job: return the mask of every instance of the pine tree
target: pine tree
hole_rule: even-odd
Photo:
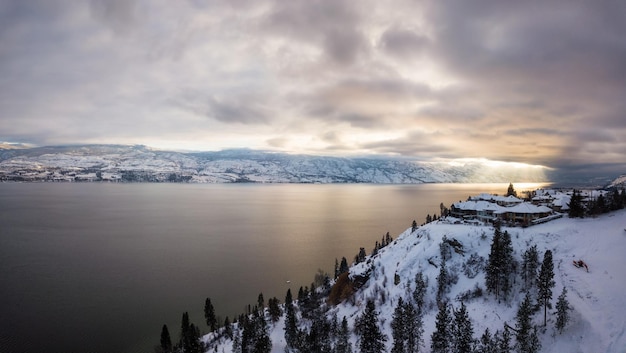
[[[306,337],[306,352],[315,353],[329,353],[331,350],[331,336],[330,338],[331,325],[328,321],[324,312],[319,307],[312,311],[310,329]]]
[[[422,316],[424,312],[424,307],[425,295],[428,288],[428,278],[424,276],[422,272],[417,272],[415,279],[415,288],[412,294],[413,299],[416,306],[416,311],[417,315]]]
[[[273,322],[277,322],[282,314],[282,312],[280,306],[280,302],[278,298],[274,297],[268,300],[268,312],[272,321]]]
[[[476,350],[476,353],[498,353],[498,349],[496,340],[492,336],[488,328],[486,328],[482,336],[481,336],[479,344]]]
[[[498,347],[499,353],[510,353],[511,351],[511,334],[509,328],[505,325],[501,336],[500,336],[497,331],[495,336],[499,337],[496,339]]]
[[[448,290],[448,286],[449,276],[447,271],[445,259],[442,257],[439,267],[440,271],[437,277],[437,292],[436,299],[438,306],[443,302]]]
[[[292,290],[288,289],[285,300],[285,312],[286,316],[285,321],[285,340],[287,345],[286,350],[289,352],[296,351],[299,347],[299,333],[296,315],[292,297],[291,291]]]
[[[423,325],[422,314],[418,312],[417,307],[413,305],[410,301],[406,301],[404,305],[404,313],[406,324],[405,330],[406,336],[406,345],[405,343],[406,352],[417,353],[419,352],[424,330]]]
[[[184,312],[182,316],[181,323],[181,330],[179,342],[179,346],[186,352],[187,351],[189,346],[190,346],[190,325],[188,312]]]
[[[458,353],[472,353],[474,344],[473,331],[473,326],[469,317],[466,307],[462,301],[460,309],[454,311],[454,320],[452,328],[452,343],[453,341],[452,351]]]
[[[417,225],[416,220],[413,220],[412,225],[411,231],[412,233],[416,231],[417,227]]]
[[[584,216],[585,211],[584,207],[582,203],[582,196],[580,192],[581,191],[574,190],[572,196],[568,205],[569,206],[569,210],[568,214],[570,218],[583,218]]]
[[[385,347],[384,343],[388,338],[382,333],[378,325],[378,314],[375,307],[374,301],[370,299],[367,301],[366,308],[362,316],[357,319],[357,330],[360,336],[359,353],[381,353],[384,351]]]
[[[262,293],[261,292],[258,296],[257,303],[258,311],[259,309],[262,313],[264,310],[265,304],[264,297]]]
[[[555,326],[559,333],[563,333],[562,332],[564,328],[567,324],[569,320],[569,314],[570,306],[566,296],[567,296],[567,291],[565,287],[563,287],[562,293],[559,295],[556,306],[557,312],[557,317]]]
[[[517,263],[513,256],[513,249],[510,235],[506,230],[503,234],[498,226],[496,226],[493,237],[485,276],[487,290],[498,298],[502,295],[507,295],[511,289],[513,279],[516,273]]]
[[[516,274],[516,270],[517,264],[513,256],[513,248],[510,234],[506,230],[502,235],[501,239],[500,248],[500,255],[502,259],[500,277],[501,277],[500,281],[501,291],[505,297],[510,292],[512,287],[512,283]]]
[[[485,278],[487,291],[495,294],[496,298],[498,298],[500,290],[500,285],[501,273],[503,266],[503,260],[501,254],[501,238],[502,234],[498,226],[496,227],[493,236],[487,265]]]
[[[531,341],[531,335],[532,325],[531,318],[532,310],[530,297],[528,293],[527,293],[524,300],[520,305],[517,312],[516,319],[516,348],[518,353],[527,353],[530,351]]]
[[[522,272],[522,278],[524,281],[525,288],[527,291],[534,287],[537,278],[539,266],[540,264],[538,255],[537,246],[533,245],[526,250],[523,255]]]
[[[345,315],[342,320],[340,328],[338,333],[337,342],[334,349],[334,353],[352,353],[352,348],[351,344],[349,340],[349,332],[347,320]]]
[[[233,329],[230,320],[228,316],[227,315],[224,321],[224,333],[228,338],[233,339]]]
[[[555,285],[554,276],[554,266],[552,257],[552,253],[550,250],[546,250],[543,261],[538,278],[538,299],[539,303],[544,307],[544,326],[548,325],[547,324],[547,309],[552,307],[550,301],[552,298],[552,289]]]
[[[164,353],[168,353],[172,351],[172,344],[171,339],[167,325],[163,325],[161,334],[160,343],[160,347],[162,352]]]
[[[349,266],[345,257],[342,257],[342,259],[339,268],[339,274],[342,274],[349,271]]]
[[[407,334],[406,330],[407,324],[407,319],[405,315],[405,305],[402,297],[400,297],[395,308],[391,324],[392,334],[393,343],[391,353],[403,353],[407,352],[406,342],[407,338]]]
[[[506,196],[512,196],[517,197],[517,193],[514,188],[512,183],[510,183],[508,187]]]
[[[450,340],[451,334],[451,330],[450,330],[452,319],[450,314],[450,310],[448,305],[444,303],[439,305],[439,310],[436,318],[435,329],[431,336],[431,353],[451,353],[451,344]]]
[[[205,301],[204,312],[205,320],[206,318],[206,323],[209,328],[210,332],[212,332],[216,330],[217,326],[217,321],[214,308],[211,302],[210,298],[207,297]]]
[[[254,340],[252,353],[270,353],[272,346],[271,340],[268,333],[268,328],[262,312],[257,311],[254,315],[254,322],[253,329],[255,330],[254,335],[255,340]]]
[[[540,351],[541,347],[541,343],[540,343],[536,326],[534,326],[529,338],[529,345],[527,353],[537,353]]]

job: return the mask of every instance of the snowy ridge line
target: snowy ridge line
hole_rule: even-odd
[[[397,158],[349,158],[294,155],[248,150],[227,150],[218,152],[186,153],[154,150],[144,146],[89,145],[79,146],[44,147],[24,149],[0,149],[0,180],[11,181],[114,181],[222,183],[237,182],[282,183],[384,183],[407,184],[430,183],[502,183],[514,181],[545,182],[547,178],[541,171],[535,174],[513,168],[495,169],[477,161],[469,161],[461,164],[433,163]]]

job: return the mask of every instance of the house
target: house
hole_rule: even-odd
[[[553,214],[553,210],[546,206],[537,206],[530,203],[522,203],[514,206],[503,208],[501,210],[494,212],[498,217],[500,219],[506,222],[525,225],[530,225],[535,220],[547,217]]]
[[[498,220],[511,224],[528,225],[534,224],[552,219],[555,217],[553,209],[544,205],[535,205],[512,196],[501,196],[485,194],[481,194],[474,197],[470,197],[468,201],[453,203],[450,210],[450,216],[466,221],[479,221],[485,223],[492,223]]]

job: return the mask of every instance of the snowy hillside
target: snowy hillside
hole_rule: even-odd
[[[445,163],[428,163],[405,159],[383,158],[347,158],[295,155],[247,150],[228,150],[217,152],[185,153],[156,150],[143,146],[97,145],[71,146],[0,149],[0,180],[29,181],[138,181],[159,182],[163,181],[209,183],[241,182],[302,183],[452,183],[529,182],[546,182],[547,178],[541,169],[534,168],[498,168],[480,161],[471,160],[453,164]]]
[[[615,187],[617,188],[626,186],[626,175],[621,175],[610,183],[608,187]]]
[[[570,321],[560,335],[556,331],[554,309],[548,311],[547,327],[543,328],[543,308],[532,316],[532,323],[538,326],[542,352],[585,352],[626,353],[626,210],[620,210],[596,218],[576,219],[564,218],[527,228],[501,228],[510,233],[516,261],[522,263],[522,253],[530,246],[536,243],[540,262],[546,250],[551,250],[553,255],[555,285],[551,302],[554,306],[564,286],[568,292],[567,298],[572,308]],[[385,352],[390,352],[393,343],[391,323],[398,298],[409,300],[414,287],[416,274],[421,271],[428,280],[428,289],[426,293],[422,352],[431,352],[431,335],[435,331],[437,278],[440,270],[434,266],[440,263],[440,244],[444,237],[457,240],[462,246],[451,252],[451,257],[446,264],[448,271],[459,278],[446,295],[455,310],[461,306],[460,298],[466,293],[465,302],[473,325],[474,338],[479,339],[487,327],[491,333],[502,331],[505,323],[513,327],[519,304],[524,298],[522,281],[519,275],[509,299],[499,301],[485,290],[485,271],[478,271],[481,261],[467,261],[471,258],[488,260],[494,227],[453,224],[437,221],[418,228],[413,232],[409,229],[375,255],[350,268],[350,278],[355,279],[365,275],[368,279],[354,295],[336,306],[328,306],[327,317],[347,318],[353,351],[358,352],[359,337],[354,330],[356,319],[363,314],[368,299],[374,299],[379,317],[379,325],[387,336]],[[285,353],[285,314],[275,323],[270,323],[269,332],[274,353]],[[232,341],[221,338],[215,348],[217,352],[232,352]],[[589,272],[573,266],[572,261],[583,259],[589,265]],[[482,288],[482,295],[472,295],[476,288]],[[214,336],[207,334],[204,339],[210,342]],[[302,318],[299,325],[311,325]]]

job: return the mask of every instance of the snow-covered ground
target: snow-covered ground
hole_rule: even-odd
[[[620,210],[596,218],[576,219],[564,218],[527,228],[501,228],[511,234],[516,259],[521,262],[522,253],[531,245],[536,244],[541,260],[546,249],[553,252],[556,285],[553,291],[553,306],[563,287],[567,287],[569,304],[573,307],[570,321],[561,334],[556,333],[554,309],[549,311],[547,327],[543,329],[543,309],[533,317],[533,322],[540,327],[541,352],[587,353],[591,352],[626,353],[626,210]],[[392,340],[390,323],[398,299],[401,295],[406,299],[413,287],[416,273],[421,271],[429,280],[429,289],[426,296],[427,312],[424,318],[424,339],[423,352],[430,352],[430,338],[435,326],[436,307],[435,302],[437,269],[428,261],[438,264],[440,255],[439,245],[444,235],[449,239],[454,238],[463,244],[464,254],[453,253],[447,264],[449,271],[458,273],[458,281],[452,287],[448,295],[454,308],[459,308],[458,295],[479,286],[485,288],[484,271],[471,279],[463,273],[463,265],[473,253],[487,260],[494,231],[493,227],[451,224],[440,221],[421,226],[413,234],[409,228],[388,246],[380,250],[377,255],[351,268],[351,276],[371,271],[370,279],[355,295],[353,300],[348,300],[330,309],[328,315],[337,314],[339,318],[347,317],[350,328],[354,328],[355,319],[363,312],[367,299],[375,299],[381,326],[387,335],[387,351],[391,350]],[[519,303],[524,297],[519,278],[515,291],[508,301],[499,302],[485,291],[481,297],[465,301],[473,324],[475,337],[479,338],[487,327],[492,333],[503,328],[504,322],[515,327],[515,317]],[[285,352],[284,316],[275,324],[270,324],[270,336],[273,344],[272,353]],[[573,266],[572,261],[582,259],[589,265],[589,272]],[[232,342],[222,342],[217,348],[217,352],[231,352]],[[358,338],[354,333],[351,338],[354,351],[358,351]],[[399,274],[400,282],[394,285],[394,275]]]

